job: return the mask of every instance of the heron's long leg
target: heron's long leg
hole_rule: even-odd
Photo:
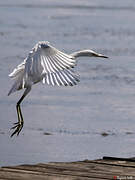
[[[23,127],[24,122],[23,119],[23,115],[22,114],[20,105],[23,100],[28,93],[30,92],[31,88],[31,86],[27,88],[24,92],[24,93],[20,99],[17,103],[16,108],[17,109],[18,121],[19,122],[15,123],[15,127],[14,125],[11,129],[15,129],[16,127],[16,129],[11,135],[11,137],[16,134],[19,135],[19,134]]]

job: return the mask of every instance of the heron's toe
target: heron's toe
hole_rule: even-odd
[[[21,131],[23,127],[23,121],[21,122],[13,123],[16,125],[14,126],[10,129],[15,129],[15,130],[11,135],[11,137],[15,135],[16,133],[17,135],[18,136]]]

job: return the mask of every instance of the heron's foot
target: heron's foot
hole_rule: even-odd
[[[10,129],[15,129],[15,130],[11,135],[11,137],[15,135],[16,133],[17,135],[18,136],[23,127],[24,122],[22,121],[19,122],[13,124],[16,126],[14,126]]]

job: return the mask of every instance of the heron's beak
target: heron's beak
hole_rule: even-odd
[[[95,52],[93,52],[92,55],[96,57],[106,58],[110,58],[102,54],[99,54]]]

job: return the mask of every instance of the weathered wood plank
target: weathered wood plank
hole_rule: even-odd
[[[71,175],[67,174],[69,175],[64,175],[52,173],[47,173],[39,174],[41,173],[37,174],[25,173],[23,171],[23,173],[20,171],[16,172],[18,171],[2,171],[4,172],[0,172],[0,177],[5,179],[8,180],[6,179],[11,180],[32,180],[30,179],[35,180],[83,180],[81,179],[87,180],[91,180],[95,179],[94,177],[90,178],[91,177],[87,178],[89,177],[78,177]],[[104,178],[101,178],[99,179],[104,180]]]
[[[42,164],[42,163],[34,165],[26,165],[28,164],[18,166],[8,167],[4,167],[0,168],[0,180],[2,179],[7,180],[42,180],[42,179],[47,180],[82,180],[80,179],[87,180],[101,180],[105,179],[110,180],[114,179],[114,177],[130,177],[135,180],[135,162],[131,160],[131,161],[126,160],[128,159],[121,159],[110,158],[105,159],[105,158],[101,160],[95,160],[87,161],[89,160],[74,162],[67,163],[63,162],[51,163]]]
[[[25,173],[14,171],[4,171],[0,172],[0,177],[5,179],[8,180],[32,180],[30,179],[35,180],[51,180],[55,179],[56,180],[61,180],[65,179],[63,180],[69,180],[74,178],[71,177],[70,179],[70,176],[66,177],[61,175],[57,176],[56,174],[55,176],[48,174],[35,174]]]
[[[96,178],[99,179],[101,177],[105,178],[103,179],[108,179],[112,178],[112,175],[108,174],[109,175],[104,174],[100,174],[100,173],[97,174],[94,172],[95,173],[91,172],[90,173],[83,171],[71,171],[67,169],[68,170],[61,170],[61,169],[59,170],[54,168],[50,169],[44,169],[42,168],[41,170],[41,167],[35,167],[37,168],[33,167],[35,168],[31,167],[32,168],[28,167],[28,168],[24,166],[24,168],[22,168],[26,170],[25,172],[24,170],[20,169],[20,167],[13,169],[12,168],[8,169],[10,168],[6,169],[5,167],[5,172],[8,171],[12,172],[21,173],[23,174],[27,172],[27,174],[31,175],[31,173],[34,177],[35,173],[32,172],[36,172],[34,171],[38,172],[39,175],[51,175],[49,174],[56,176],[62,176],[60,175],[67,176],[71,176],[72,178],[77,177],[75,178],[79,177],[78,178],[80,177],[84,179],[85,178],[94,178],[92,179]]]

